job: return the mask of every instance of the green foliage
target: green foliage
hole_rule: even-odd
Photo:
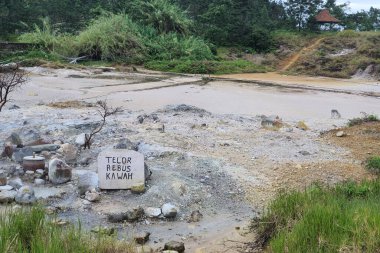
[[[376,156],[369,158],[366,162],[366,168],[371,171],[376,172],[374,173],[379,174],[380,172],[380,156]]]
[[[379,121],[378,117],[376,115],[370,114],[371,115],[366,115],[362,117],[358,118],[354,118],[349,120],[348,125],[348,126],[352,127],[353,126],[362,124],[368,122],[374,122]]]
[[[270,205],[268,210],[262,218],[253,220],[252,227],[259,233],[260,243],[268,244],[268,251],[273,252],[340,252],[344,250],[350,252],[377,252],[380,244],[380,214],[378,210],[380,206],[380,180],[369,182],[356,183],[350,182],[339,185],[334,188],[326,188],[319,186],[312,186],[304,192],[292,192],[280,194]]]
[[[78,36],[76,40],[78,55],[90,55],[93,59],[112,60],[116,60],[128,62],[139,62],[144,56],[144,45],[140,34],[138,25],[131,20],[127,15],[119,14],[118,15],[110,14],[109,15],[105,15],[95,20],[82,32]]]
[[[145,64],[145,68],[156,70],[168,72],[182,73],[203,74],[219,74],[242,73],[261,73],[269,71],[269,69],[260,65],[256,65],[248,61],[243,60],[227,61],[196,61],[184,60],[180,61],[176,60],[174,61],[152,61]]]
[[[168,0],[149,0],[147,1],[134,1],[132,5],[131,11],[129,11],[132,18],[147,26],[151,26],[155,28],[159,33],[177,33],[183,35],[188,34],[192,25],[192,21],[187,17],[185,12],[179,7]]]
[[[71,225],[64,227],[60,227],[46,217],[44,210],[40,207],[33,207],[29,208],[24,208],[18,211],[7,211],[0,216],[0,252],[23,252],[48,253],[52,252],[56,253],[77,252],[89,253],[96,252],[100,253],[113,252],[123,252],[130,253],[134,252],[133,245],[122,241],[117,241],[118,238],[101,235],[94,236],[86,233],[81,230],[80,225],[78,228]]]

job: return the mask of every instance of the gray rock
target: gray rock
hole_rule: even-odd
[[[172,112],[182,112],[198,114],[211,114],[205,110],[191,105],[181,104],[179,105],[169,105],[164,108],[163,112],[171,113]]]
[[[79,165],[80,164],[84,166],[89,165],[91,163],[92,159],[92,157],[84,157],[79,161]]]
[[[49,171],[48,173],[49,177],[49,181],[53,183],[54,184],[62,184],[67,182],[71,180],[72,176],[72,168],[66,164],[66,163],[59,159],[55,158],[56,159],[52,159],[49,163]]]
[[[15,110],[20,109],[20,107],[14,104],[8,108],[10,109],[8,110]]]
[[[27,146],[34,152],[39,153],[45,151],[57,151],[60,147],[59,145],[55,144],[43,144],[44,145]]]
[[[134,234],[134,241],[138,244],[142,245],[146,243],[149,239],[151,233],[149,232],[142,232]]]
[[[34,182],[36,186],[37,185],[44,185],[45,184],[45,180],[36,178]]]
[[[263,127],[276,128],[281,128],[283,125],[283,123],[280,117],[279,119],[279,116],[276,116],[272,115],[273,116],[262,116],[261,126]]]
[[[8,144],[14,145],[18,147],[22,147],[23,144],[21,139],[19,135],[16,133],[12,133],[5,141],[5,143],[10,143]]]
[[[31,204],[35,202],[36,202],[37,199],[36,199],[34,191],[32,187],[28,186],[22,186],[18,191],[15,197],[15,201],[20,204]]]
[[[4,185],[6,186],[0,186],[0,191],[9,191],[13,189],[13,187],[9,185]]]
[[[14,200],[17,193],[18,192],[14,191],[10,190],[12,191],[1,191],[0,194],[0,203],[12,203]]]
[[[132,222],[137,221],[142,218],[144,214],[144,210],[140,207],[136,208],[135,208],[126,212],[120,213],[116,213],[108,214],[107,218],[109,222],[113,222],[116,223],[125,221],[129,221]]]
[[[83,171],[82,170],[80,174],[78,174],[78,186],[79,194],[82,195],[86,193],[84,192],[90,191],[90,190],[98,187],[98,174],[94,172],[88,171],[84,171],[86,172],[82,173]]]
[[[164,247],[164,250],[172,250],[176,251],[180,253],[183,253],[185,250],[185,246],[183,242],[171,241],[169,242],[167,242]]]
[[[138,149],[138,144],[133,142],[126,138],[122,138],[124,139],[120,139],[116,145],[113,147],[116,149],[124,149],[137,151]]]
[[[0,170],[0,186],[8,185],[7,184],[7,175],[5,171],[4,170]]]
[[[84,133],[82,133],[76,137],[75,144],[79,145],[80,146],[84,146],[84,145],[86,141],[86,134]]]
[[[68,163],[75,163],[77,158],[78,153],[78,149],[73,145],[66,143],[61,145],[60,149],[57,150],[57,152],[64,156],[65,161]]]
[[[157,218],[162,214],[161,209],[162,208],[159,208],[149,207],[145,209],[145,215],[150,218]]]
[[[20,163],[22,162],[24,157],[27,156],[32,156],[34,151],[33,150],[31,147],[25,147],[23,148],[16,148],[13,150],[12,159],[14,161]]]
[[[16,189],[20,189],[23,185],[23,184],[22,180],[18,177],[14,177],[16,178],[12,178],[8,180],[8,185],[9,185]]]
[[[94,191],[87,191],[85,194],[85,199],[91,202],[96,202],[100,200],[100,194],[98,192]]]
[[[164,217],[168,218],[172,218],[176,217],[178,211],[177,207],[170,203],[167,203],[165,204],[161,207],[162,213],[164,216]]]

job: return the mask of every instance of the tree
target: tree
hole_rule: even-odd
[[[308,23],[310,24],[313,18],[321,7],[323,2],[322,0],[288,0],[285,4],[286,9],[290,20],[292,20],[293,25],[300,31],[303,29],[305,29]]]
[[[20,87],[25,83],[27,82],[27,80],[26,73],[15,70],[11,70],[11,71],[3,73],[0,73],[0,112],[6,103],[10,101],[10,94],[12,93]]]
[[[97,111],[101,118],[101,121],[97,127],[92,130],[90,134],[85,134],[85,142],[83,146],[85,150],[86,148],[90,149],[93,137],[102,130],[106,123],[106,120],[109,116],[122,112],[122,111],[121,107],[117,107],[115,108],[109,107],[106,101],[97,101],[96,105],[97,107]]]

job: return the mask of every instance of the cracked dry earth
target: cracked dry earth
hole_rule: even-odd
[[[75,223],[79,217],[85,228],[90,229],[97,225],[116,227],[121,237],[141,231],[151,231],[150,246],[159,251],[168,240],[184,241],[187,252],[244,252],[244,244],[254,237],[245,229],[251,218],[261,214],[271,199],[282,189],[302,189],[315,182],[333,184],[346,180],[359,180],[370,176],[362,167],[363,156],[357,155],[358,148],[344,143],[332,132],[324,132],[344,126],[349,118],[360,115],[361,111],[380,114],[379,98],[308,90],[271,87],[227,81],[213,81],[205,84],[201,76],[185,76],[148,72],[107,72],[97,69],[73,70],[57,70],[32,67],[29,83],[13,97],[14,101],[0,114],[0,145],[13,132],[19,133],[24,140],[34,135],[53,140],[61,140],[66,143],[74,143],[76,136],[84,132],[88,132],[99,119],[94,108],[85,106],[82,102],[92,103],[99,99],[106,99],[112,106],[123,106],[124,112],[110,118],[104,130],[96,136],[91,150],[79,151],[77,161],[89,156],[93,160],[87,167],[74,162],[74,180],[61,186],[46,185],[36,190],[41,192],[43,203],[60,208],[59,216]],[[137,144],[153,174],[147,192],[137,196],[127,191],[102,191],[100,202],[85,206],[76,189],[76,176],[87,171],[96,172],[96,158],[100,151],[113,146],[122,138],[127,138]],[[179,216],[173,220],[158,220],[146,218],[136,223],[112,224],[107,221],[105,214],[124,211],[132,207],[159,207],[167,201],[179,206]],[[284,128],[273,130],[261,127],[261,117],[261,115],[279,115],[286,124]],[[204,218],[194,224],[186,221],[194,210],[199,210]],[[339,119],[330,119],[330,109],[338,109],[343,117]],[[309,130],[297,129],[297,123],[302,120],[308,125]],[[136,118],[144,114],[145,119],[141,124]],[[8,109],[15,103],[21,109],[13,110]],[[13,164],[8,160],[0,160],[1,164]]]

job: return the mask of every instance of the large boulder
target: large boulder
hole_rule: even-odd
[[[12,133],[5,141],[5,143],[12,145],[14,145],[18,147],[22,147],[23,145],[22,141],[20,137],[17,133]]]
[[[62,184],[67,182],[71,180],[72,176],[72,168],[63,161],[59,159],[55,158],[56,159],[52,159],[49,163],[49,173],[48,171],[49,181],[55,184]]]
[[[16,148],[13,150],[12,159],[12,160],[19,163],[23,162],[23,158],[27,156],[32,156],[34,151],[33,150],[31,147],[25,147],[23,148]]]
[[[86,192],[98,187],[98,174],[94,172],[90,171],[88,171],[80,170],[80,173],[78,173],[79,170],[75,171],[78,175],[78,186],[79,194],[82,195],[86,193]]]
[[[164,250],[171,250],[176,251],[180,253],[183,253],[185,250],[185,246],[183,242],[171,241],[169,242],[167,242],[164,246]]]
[[[34,189],[30,186],[22,186],[18,191],[15,197],[16,202],[20,204],[31,204],[35,202],[37,200],[35,196]]]

